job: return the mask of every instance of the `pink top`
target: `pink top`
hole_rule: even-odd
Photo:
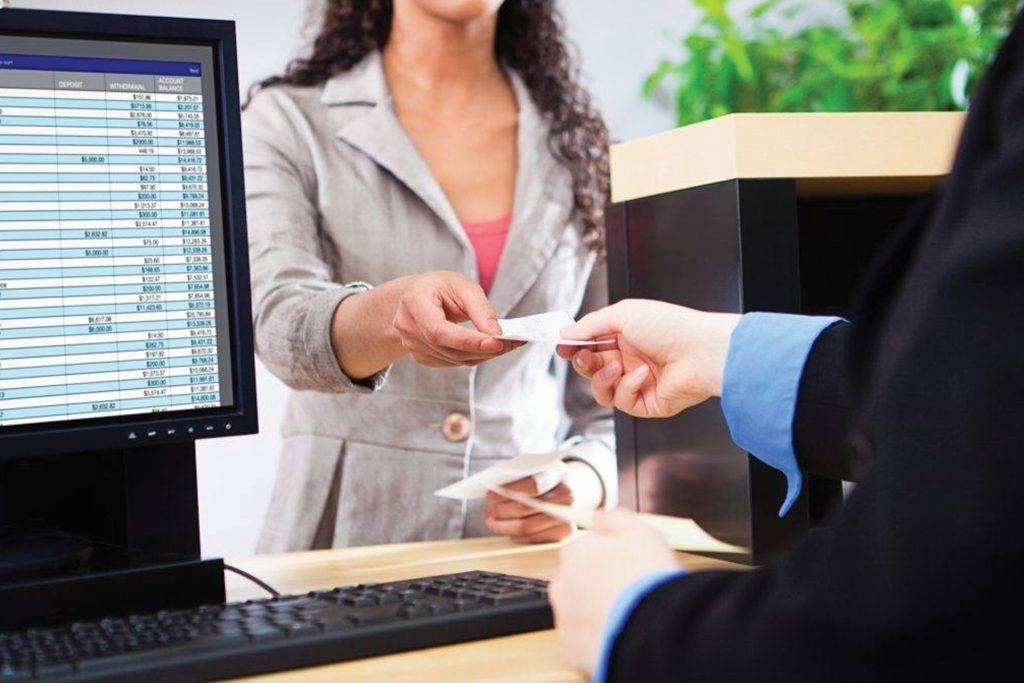
[[[512,217],[511,213],[503,217],[496,219],[481,221],[469,221],[463,222],[463,227],[475,251],[481,285],[485,292],[489,292],[496,273],[510,227]]]

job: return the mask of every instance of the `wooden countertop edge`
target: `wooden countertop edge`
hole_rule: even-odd
[[[948,175],[965,115],[960,112],[915,112],[907,113],[783,114],[735,114],[611,146],[612,201],[618,202],[735,179],[778,178],[810,179],[827,177],[837,188],[845,178],[869,185],[872,179],[933,179]]]

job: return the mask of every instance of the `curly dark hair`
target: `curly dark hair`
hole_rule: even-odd
[[[579,71],[575,57],[565,36],[564,22],[553,0],[506,0],[499,11],[494,50],[497,61],[518,73],[523,80],[535,104],[549,122],[549,147],[556,158],[572,172],[575,212],[583,225],[583,239],[588,247],[600,253],[604,247],[604,212],[609,193],[608,130],[588,93],[579,84]],[[280,84],[316,87],[337,74],[350,70],[372,51],[383,49],[389,39],[393,9],[392,0],[327,0],[322,23],[309,56],[291,61],[283,75],[270,78],[255,87],[262,88]]]

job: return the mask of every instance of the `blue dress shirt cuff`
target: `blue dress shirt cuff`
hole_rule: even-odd
[[[742,316],[731,337],[724,373],[721,405],[733,440],[739,446],[770,466],[781,471],[787,479],[787,494],[779,512],[780,517],[787,513],[800,493],[802,478],[793,445],[793,426],[800,380],[811,348],[822,331],[841,320],[835,317],[821,317],[768,313],[749,313]]]
[[[599,656],[592,681],[596,683],[605,683],[611,656],[616,640],[621,633],[633,611],[644,598],[663,584],[675,578],[685,575],[685,570],[675,569],[643,575],[625,588],[613,604],[609,614],[599,651]]]

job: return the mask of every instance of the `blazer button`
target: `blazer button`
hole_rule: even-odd
[[[471,421],[467,416],[461,413],[456,412],[447,416],[444,420],[442,426],[442,433],[447,440],[454,443],[462,442],[466,440],[470,433]]]

